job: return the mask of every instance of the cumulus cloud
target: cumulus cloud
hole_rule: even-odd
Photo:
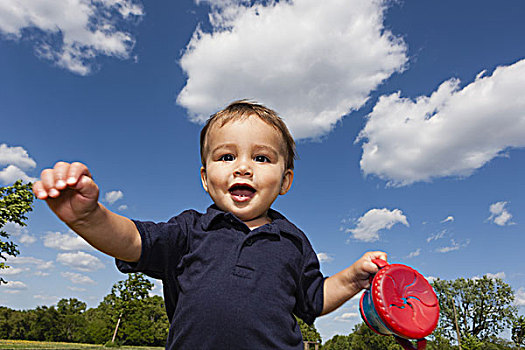
[[[409,225],[406,217],[400,209],[389,210],[385,208],[381,209],[372,209],[370,210],[358,219],[356,228],[346,230],[346,232],[352,233],[352,238],[366,242],[373,242],[379,240],[379,231],[385,229],[391,229],[395,224],[400,223],[408,227]]]
[[[209,115],[233,100],[244,98],[254,98],[276,110],[285,119],[295,138],[314,138],[327,133],[345,115],[363,106],[369,97],[370,92],[396,72],[402,71],[407,61],[406,46],[402,39],[396,37],[382,24],[387,1],[347,0],[306,0],[257,2],[250,6],[248,1],[208,1],[212,7],[210,16],[211,32],[205,32],[201,27],[197,28],[180,61],[180,65],[187,76],[186,84],[177,97],[177,102],[188,110],[191,121],[204,122]]]
[[[57,255],[56,261],[64,265],[83,272],[90,272],[98,270],[103,268],[106,266],[98,258],[92,255],[82,252],[75,253],[62,253]]]
[[[0,170],[0,182],[4,184],[11,184],[20,179],[21,179],[25,182],[33,182],[37,179],[27,175],[26,171],[27,171],[36,167],[36,162],[31,158],[30,158],[28,153],[23,147],[17,146],[11,147],[6,144],[0,144],[0,166],[7,166]],[[0,10],[2,6],[0,3]],[[1,26],[1,19],[0,24]]]
[[[119,190],[115,190],[117,191],[111,191],[106,193],[104,199],[107,203],[112,204],[119,200],[119,199],[123,198],[123,192]]]
[[[328,263],[334,260],[334,258],[330,255],[326,253],[322,252],[321,252],[316,255],[321,263],[325,262]]]
[[[121,205],[116,209],[119,211],[124,211],[128,209],[128,206],[126,205]]]
[[[75,234],[63,234],[59,232],[47,232],[42,239],[45,247],[68,251],[73,250],[92,250],[91,246],[83,239],[79,236]]]
[[[17,275],[26,272],[30,270],[29,268],[15,267],[8,267],[4,269],[2,269],[1,274],[4,275]]]
[[[43,270],[48,270],[53,268],[54,266],[53,261],[46,261],[42,259],[31,257],[23,257],[17,256],[15,257],[9,257],[7,261],[8,264],[14,266],[27,265],[31,265],[33,270],[34,269]]]
[[[484,76],[485,72],[481,72],[473,82],[462,88],[458,79],[451,79],[443,83],[439,87],[430,97],[422,96],[412,99],[401,97],[400,92],[385,96],[381,96],[368,117],[367,122],[355,142],[363,141],[363,152],[360,165],[364,175],[374,175],[386,181],[393,186],[409,185],[415,182],[426,181],[441,177],[466,177],[496,157],[505,155],[508,149],[525,147],[525,100],[521,94],[525,89],[525,59],[511,65],[498,67],[491,76]]]
[[[96,284],[95,280],[94,282],[90,277],[77,273],[69,272],[62,272],[61,275],[63,277],[69,279],[72,283],[77,284]]]
[[[506,208],[508,202],[504,201],[500,201],[490,205],[489,210],[491,214],[488,220],[499,226],[510,225],[514,223],[511,221],[512,215]]]
[[[7,283],[3,285],[3,289],[4,288],[8,289],[4,291],[7,293],[19,293],[20,291],[27,290],[28,288],[26,284],[20,281],[8,281]]]
[[[15,223],[9,222],[2,228],[9,236],[16,237],[20,243],[25,244],[31,244],[35,242],[36,241],[36,237],[32,235],[28,232],[27,228],[21,226]]]
[[[35,41],[35,51],[38,56],[53,62],[58,66],[80,75],[88,74],[91,70],[94,59],[100,55],[125,59],[129,58],[135,41],[132,35],[122,28],[138,21],[144,14],[143,7],[133,0],[98,0],[36,1],[2,0],[0,4],[0,33],[6,38],[15,40],[26,39]]]

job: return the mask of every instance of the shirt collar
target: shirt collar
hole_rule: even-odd
[[[206,213],[201,218],[202,228],[207,231],[212,229],[213,224],[222,220],[232,223],[237,222],[247,226],[233,214],[229,212],[225,212],[221,210],[214,204],[207,208]],[[289,221],[279,212],[270,208],[268,214],[272,221],[268,226],[268,230],[273,233],[278,233],[282,232],[301,237],[299,229]]]

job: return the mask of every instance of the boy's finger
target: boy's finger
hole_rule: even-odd
[[[53,169],[44,169],[41,173],[41,181],[43,190],[46,192],[47,196],[54,198],[58,197],[59,193],[55,186],[55,182],[54,171]]]
[[[38,181],[33,184],[33,192],[37,198],[43,200],[47,198],[47,193],[45,190],[41,181]]]
[[[70,166],[70,164],[65,162],[57,162],[54,167],[53,170],[55,183],[54,185],[56,189],[61,190],[65,189],[67,185],[66,184],[66,177],[68,173]]]
[[[66,176],[66,181],[67,185],[71,186],[75,186],[79,181],[82,175],[84,175],[90,178],[92,177],[86,165],[83,164],[79,162],[73,162],[69,167],[68,172]]]

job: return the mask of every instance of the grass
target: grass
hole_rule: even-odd
[[[39,349],[63,349],[72,350],[81,349],[79,350],[88,349],[103,349],[107,350],[111,349],[134,350],[154,350],[165,349],[162,347],[151,347],[129,346],[123,346],[119,348],[106,348],[102,345],[73,343],[57,342],[29,341],[25,340],[4,340],[0,339],[0,349],[22,349],[26,350]]]

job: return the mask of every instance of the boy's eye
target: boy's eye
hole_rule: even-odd
[[[219,159],[221,161],[232,161],[234,160],[234,156],[231,154],[224,154],[226,155],[222,155]]]
[[[262,155],[259,155],[255,156],[254,160],[257,162],[270,162],[270,159],[267,157]]]

